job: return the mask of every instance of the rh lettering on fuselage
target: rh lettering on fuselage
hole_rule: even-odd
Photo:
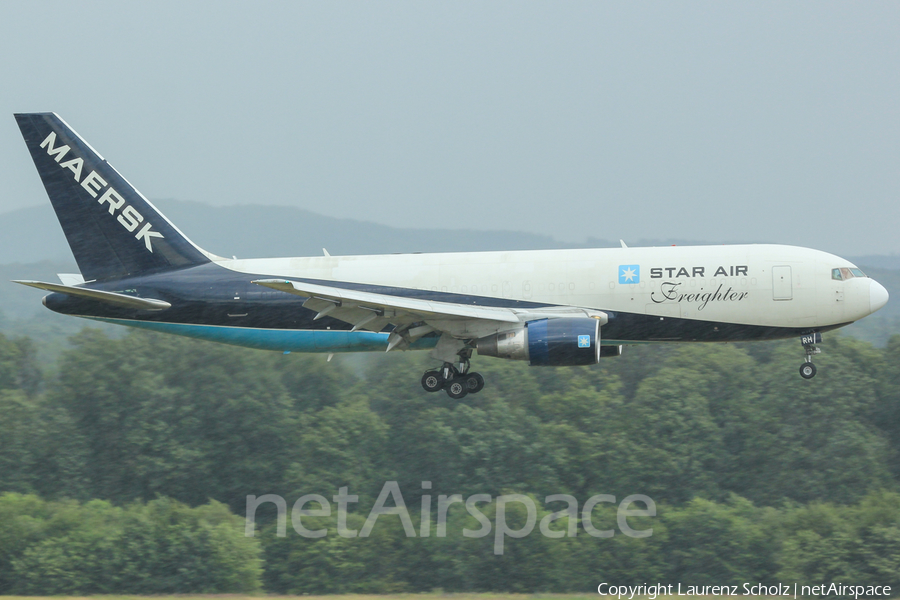
[[[670,278],[694,277],[705,278],[707,270],[704,266],[694,266],[690,268],[684,267],[658,267],[650,269],[651,278],[661,278],[665,277]],[[748,266],[744,265],[733,265],[731,266],[718,266],[710,277],[723,277],[748,276]]]
[[[115,216],[117,210],[120,210],[116,221],[129,232],[134,232],[144,222],[144,218],[132,205],[126,205],[126,200],[95,171],[93,170],[82,179],[82,171],[84,160],[77,156],[64,162],[60,162],[71,151],[68,145],[56,147],[56,132],[51,132],[39,146],[46,149],[47,153],[61,167],[69,170],[73,173],[75,181],[80,184],[89,195],[98,200],[98,204],[108,203],[109,214]],[[134,236],[137,241],[143,240],[148,251],[153,252],[151,238],[164,238],[162,234],[152,230],[152,223],[146,222]]]

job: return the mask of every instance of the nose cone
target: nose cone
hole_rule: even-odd
[[[880,284],[874,280],[870,280],[870,312],[874,312],[885,306],[889,298],[889,295],[886,289]]]

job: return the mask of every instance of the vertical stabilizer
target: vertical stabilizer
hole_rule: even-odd
[[[192,243],[85,141],[54,113],[15,114],[17,122],[81,272],[86,280],[104,280],[154,271],[185,267],[210,262],[210,255]]]

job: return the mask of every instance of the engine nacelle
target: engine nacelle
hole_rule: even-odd
[[[620,347],[616,346],[605,348],[600,345],[600,321],[592,318],[565,318],[542,319],[525,323],[523,327],[515,330],[491,335],[477,340],[476,345],[479,354],[517,360],[528,360],[531,366],[571,366],[597,364],[601,356],[616,355],[620,354]]]

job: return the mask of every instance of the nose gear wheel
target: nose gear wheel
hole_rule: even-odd
[[[814,377],[817,370],[815,366],[812,362],[808,362],[803,364],[800,368],[800,372],[801,376],[805,379],[810,379]]]

